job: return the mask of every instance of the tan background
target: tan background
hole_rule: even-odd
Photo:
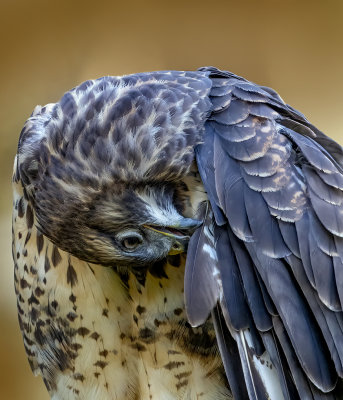
[[[43,104],[56,101],[67,90],[86,79],[107,75],[117,75],[142,71],[166,69],[193,69],[206,65],[212,65],[235,72],[259,83],[274,87],[287,102],[304,112],[310,120],[329,135],[343,143],[343,130],[341,123],[343,112],[343,79],[342,75],[343,57],[343,0],[301,1],[274,0],[244,1],[177,1],[120,1],[119,6],[115,1],[37,0],[0,0],[0,119],[1,123],[0,174],[2,189],[0,193],[0,246],[1,262],[0,291],[0,398],[8,400],[49,399],[41,381],[33,378],[26,360],[17,323],[12,280],[12,265],[10,253],[10,223],[11,197],[10,178],[13,158],[20,129],[36,104]]]

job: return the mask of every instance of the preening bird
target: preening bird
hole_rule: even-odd
[[[42,377],[53,400],[118,400],[201,400],[248,399],[252,400],[343,399],[343,149],[317,129],[300,113],[285,103],[273,89],[257,85],[231,73],[207,66],[194,72],[164,71],[86,81],[65,94],[59,102],[36,108],[22,130],[14,166],[13,251],[19,322],[32,371]]]

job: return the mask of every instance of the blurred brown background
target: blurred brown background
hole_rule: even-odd
[[[207,64],[230,70],[249,79],[276,89],[286,101],[303,112],[312,122],[329,135],[343,143],[343,129],[341,125],[343,110],[343,46],[343,0],[303,1],[280,0],[238,1],[152,1],[107,1],[50,0],[0,0],[0,41],[1,47],[0,76],[0,119],[1,123],[0,176],[2,187],[0,200],[1,258],[0,301],[0,398],[8,400],[49,399],[41,380],[33,378],[25,356],[16,317],[15,298],[13,294],[10,227],[11,199],[10,177],[18,136],[24,122],[36,104],[44,104],[58,100],[64,92],[86,79],[109,75],[118,75],[142,71],[169,69],[194,69]]]

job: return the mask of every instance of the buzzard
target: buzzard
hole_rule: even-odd
[[[59,102],[36,108],[22,130],[14,166],[13,256],[19,321],[25,347],[33,373],[42,376],[52,399],[115,400],[204,400],[245,399],[256,400],[337,399],[343,396],[343,149],[317,129],[300,113],[285,103],[275,91],[213,67],[206,67],[195,71],[165,71],[89,80],[66,93]]]

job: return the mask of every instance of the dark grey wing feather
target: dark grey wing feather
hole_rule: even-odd
[[[331,204],[324,200],[323,200],[318,196],[310,189],[309,192],[310,197],[313,208],[320,221],[329,232],[336,236],[343,237],[343,204],[341,205]]]
[[[197,156],[201,161],[198,166],[201,176],[205,176],[208,181],[214,181],[214,139],[213,132],[209,131],[207,136],[205,136],[204,141],[202,148],[204,150]],[[217,225],[222,225],[226,223],[226,218],[221,210],[218,195],[215,189],[211,187],[207,192],[211,205],[215,218]]]
[[[343,287],[343,262],[341,257],[339,257],[335,256],[334,258],[333,256],[333,263],[334,267],[335,277],[337,288],[341,288],[340,289]],[[338,293],[340,298],[341,305],[343,305],[343,291],[339,289]]]
[[[244,380],[244,376],[240,360],[237,344],[231,335],[226,325],[221,312],[217,306],[213,310],[211,315],[213,321],[219,348],[222,358],[225,371],[229,382],[230,388],[235,400],[249,400],[247,389]]]
[[[299,398],[302,400],[320,400],[320,397],[315,397],[312,392],[311,384],[303,372],[293,351],[293,349],[281,320],[277,317],[274,317],[273,320],[274,329],[286,358],[289,366],[292,372],[292,376],[296,386]],[[330,395],[329,399],[333,398]]]
[[[309,123],[301,113],[284,103],[274,90],[253,84],[233,74],[210,67],[199,70],[213,81],[209,97],[213,105],[212,112],[206,121],[204,143],[196,146],[196,158],[200,173],[211,204],[220,216],[220,226],[216,249],[218,256],[222,293],[217,297],[227,324],[240,349],[244,344],[242,337],[249,331],[256,340],[251,348],[256,356],[260,335],[277,369],[284,398],[292,398],[295,389],[301,399],[336,399],[340,383],[335,390],[338,377],[342,378],[343,333],[342,328],[343,264],[343,151],[341,147]],[[249,363],[240,351],[246,381],[250,398],[255,398],[250,389],[258,377],[251,371],[247,374],[245,370]],[[273,390],[269,388],[269,398],[275,398]]]
[[[322,200],[334,205],[339,206],[343,203],[342,194],[342,190],[329,186],[322,180],[316,171],[312,168],[306,165],[303,165],[302,170],[307,182],[310,189],[310,195],[312,193],[318,196]]]
[[[310,227],[309,216],[307,212],[302,218],[295,223],[299,245],[300,253],[300,257],[305,271],[308,279],[312,286],[315,288],[315,281],[311,263],[310,249],[309,244],[309,240],[308,235]]]
[[[278,221],[278,225],[282,236],[284,240],[286,245],[290,250],[296,257],[300,258],[300,251],[299,246],[298,237],[295,225],[294,224],[290,222],[286,222],[280,219]]]
[[[230,327],[238,331],[249,327],[251,316],[248,306],[246,302],[236,258],[226,229],[218,226],[215,233],[216,241],[216,248],[218,256],[218,264],[222,283],[223,299],[223,304],[228,312],[223,315],[229,317],[229,322]]]
[[[189,243],[187,262],[187,267],[185,273],[185,305],[190,325],[197,326],[203,323],[208,317],[215,306],[219,295],[219,289],[218,276],[215,274],[218,267],[217,255],[215,249],[213,232],[213,214],[208,205],[206,212],[203,225],[192,236]]]
[[[254,321],[258,330],[262,332],[270,330],[272,326],[271,316],[266,307],[259,284],[257,276],[258,273],[249,255],[246,251],[242,244],[233,233],[231,230],[228,230],[228,238],[235,250],[234,254],[238,264],[246,298],[248,304]]]
[[[339,337],[342,330],[339,326],[337,330],[338,337],[332,335],[332,333],[329,328],[328,321],[331,317],[330,314],[336,315],[332,311],[322,306],[322,304],[314,289],[312,288],[307,279],[302,266],[300,260],[291,255],[287,260],[292,269],[294,275],[301,286],[303,292],[308,304],[312,311],[322,331],[329,349],[337,371],[342,371],[342,364],[340,352],[341,352],[340,341]]]
[[[278,313],[274,304],[266,288],[265,284],[259,274],[258,273],[256,274],[259,285],[264,301],[265,304],[271,316],[278,316]]]
[[[220,145],[220,139],[214,136],[214,151],[216,155],[214,159],[214,164],[213,185],[210,190],[214,191],[217,195],[221,209],[229,220],[232,229],[238,237],[247,240],[252,237],[252,235],[247,216],[246,210],[240,206],[243,201],[244,203],[243,183],[244,183],[240,174],[239,167],[231,158],[227,159],[224,151]],[[199,152],[197,152],[198,157],[200,158],[203,152],[204,147],[201,147]],[[221,188],[225,188],[225,190],[221,190]]]
[[[268,291],[278,311],[300,363],[310,380],[314,382],[325,392],[333,389],[336,382],[336,378],[332,371],[330,358],[327,352],[326,347],[323,343],[321,334],[318,331],[313,317],[308,311],[308,307],[301,293],[295,284],[287,267],[283,261],[278,259],[274,259],[263,254],[257,250],[249,242],[248,249],[251,255],[255,253],[254,260],[262,278],[266,285]]]
[[[241,206],[245,207],[248,216],[248,220],[253,234],[254,240],[256,244],[263,252],[271,257],[277,258],[284,257],[290,254],[290,250],[286,246],[278,226],[276,219],[271,217],[270,212],[266,203],[262,196],[257,192],[251,189],[245,184],[243,188],[244,194],[244,202]]]
[[[333,261],[332,257],[324,253],[317,244],[312,231],[309,231],[308,235],[309,237],[309,246],[310,258],[314,279],[315,287],[321,300],[326,306],[334,311],[341,311],[342,309],[339,298],[336,283]],[[323,265],[326,267],[324,271]]]
[[[318,170],[317,173],[320,177],[326,184],[339,189],[342,190],[343,190],[343,175],[339,173],[330,173],[332,174],[322,172]]]

